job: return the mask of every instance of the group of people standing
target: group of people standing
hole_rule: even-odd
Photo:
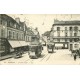
[[[78,55],[80,59],[80,49],[78,50],[76,50],[72,51],[73,57],[74,57],[74,61],[76,61]]]

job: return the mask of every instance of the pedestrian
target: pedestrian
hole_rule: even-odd
[[[74,61],[76,61],[76,54],[74,54]]]

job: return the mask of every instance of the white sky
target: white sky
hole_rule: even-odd
[[[80,20],[80,15],[78,14],[72,14],[74,15],[66,14],[7,14],[10,16],[14,18],[19,17],[20,17],[21,22],[22,21],[26,20],[26,22],[28,26],[29,27],[33,27],[34,28],[38,27],[38,29],[40,33],[41,34],[45,32],[45,31],[49,31],[51,29],[53,22],[54,24],[54,19],[63,20]]]

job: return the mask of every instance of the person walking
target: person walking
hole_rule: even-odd
[[[74,54],[74,61],[76,61],[76,56],[78,55]]]

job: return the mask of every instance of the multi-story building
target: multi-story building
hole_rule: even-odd
[[[31,30],[33,29],[27,27],[25,21],[23,22],[20,21],[20,18],[16,18],[14,19],[11,17],[5,14],[0,14],[0,58],[2,56],[9,55],[15,51],[15,49],[22,49],[26,50],[24,49],[28,50],[29,48],[28,47],[29,43],[27,42],[30,42],[34,40],[34,37],[39,39],[39,32],[35,29]]]
[[[9,52],[13,52],[15,48],[19,47],[23,47],[24,46],[28,44],[25,42],[25,27],[26,27],[24,22],[21,22],[19,18],[16,18],[15,20],[11,17],[5,14],[0,14],[0,54],[1,52],[0,56],[5,56],[3,55],[12,54]]]
[[[50,40],[54,42],[55,43],[55,47],[58,48],[67,48],[72,49],[73,45],[72,47],[72,43],[73,43],[77,42],[80,38],[80,21],[62,21],[54,20],[54,25],[53,23],[50,35]]]

